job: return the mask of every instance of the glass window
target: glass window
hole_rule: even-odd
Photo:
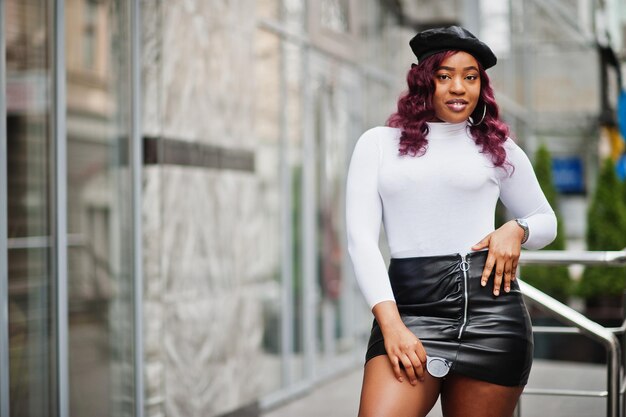
[[[341,33],[347,33],[349,30],[349,23],[348,12],[349,4],[347,0],[321,0],[321,23],[322,27]]]
[[[345,144],[349,142],[350,98],[355,96],[357,92],[321,82],[321,88],[316,91],[316,139],[317,215],[318,276],[317,289],[320,296],[317,306],[317,325],[319,364],[323,368],[331,368],[337,357],[349,352],[353,347],[349,328],[344,327],[345,322],[344,317],[351,308],[352,287],[345,282],[344,260],[343,194],[344,196],[343,181],[346,166]]]
[[[347,59],[352,59],[357,60],[357,51],[360,49],[357,42],[358,35],[360,36],[356,20],[357,16],[357,0],[330,0],[314,1],[310,0],[307,4],[308,25],[310,38],[312,43],[323,50],[332,54],[341,56]]]
[[[256,3],[256,13],[258,17],[262,19],[279,20],[281,19],[281,0],[257,0]]]
[[[280,240],[281,232],[281,211],[280,148],[280,84],[282,73],[281,64],[280,39],[275,35],[259,29],[255,38],[256,58],[255,74],[257,82],[257,100],[255,132],[259,140],[256,158],[257,171],[265,197],[262,208],[264,221],[262,226],[266,231],[267,240],[259,243],[258,252],[272,267],[265,279],[264,289],[259,295],[263,310],[264,325],[262,347],[261,373],[264,377],[261,394],[277,391],[283,385],[283,361],[284,355],[281,334],[283,319],[290,319],[282,317],[281,262],[280,254],[281,248]]]
[[[67,108],[67,130],[68,284],[70,406],[71,416],[129,416],[134,414],[133,313],[132,238],[130,172],[128,164],[130,99],[129,68],[129,25],[128,2],[120,0],[66,0]],[[107,37],[96,43],[96,28]],[[85,45],[84,50],[70,45]],[[84,19],[71,19],[81,15]]]
[[[97,42],[98,16],[99,5],[93,0],[87,0],[84,6],[84,34],[83,45],[84,49],[83,54],[83,59],[84,67],[88,69],[93,69],[95,65]]]
[[[45,0],[35,1],[7,0],[5,26],[7,89],[8,231],[9,315],[10,407],[12,416],[34,416],[53,415],[55,407],[54,334],[53,278],[51,272],[51,214],[50,195],[52,191],[51,168],[51,90],[49,81],[51,74],[49,13],[52,6]]]

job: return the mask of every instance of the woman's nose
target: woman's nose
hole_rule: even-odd
[[[453,92],[457,94],[464,93],[464,86],[461,78],[455,77],[452,81],[450,89],[452,93]]]

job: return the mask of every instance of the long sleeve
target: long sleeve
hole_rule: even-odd
[[[552,242],[556,236],[557,228],[557,220],[555,214],[541,189],[529,159],[521,149],[509,139],[505,145],[508,159],[514,167],[513,173],[502,178],[500,182],[500,199],[516,218],[524,218],[528,222],[529,236],[527,240],[522,246],[526,249],[540,249]]]
[[[366,300],[371,309],[377,303],[388,300],[395,300],[392,290],[384,260],[378,245],[381,225],[383,208],[378,189],[378,173],[380,161],[380,149],[377,142],[376,127],[365,132],[358,140],[352,156],[347,177],[346,196],[346,214],[348,245],[348,251],[352,261],[357,281]]]

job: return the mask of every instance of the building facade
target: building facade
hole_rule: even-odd
[[[255,413],[361,361],[370,318],[354,284],[344,248],[343,181],[351,147],[362,130],[385,119],[401,87],[401,80],[389,75],[403,53],[386,46],[406,36],[380,2],[244,1],[239,2],[175,1],[8,0],[2,3],[6,129],[5,221],[3,299],[8,315],[2,323],[1,416],[80,415],[216,416],[231,413]]]
[[[505,116],[524,144],[531,146],[544,136],[569,138],[564,153],[584,154],[599,141],[594,115],[598,115],[597,84],[591,82],[581,94],[570,92],[573,76],[556,71],[561,64],[578,65],[588,79],[599,78],[586,45],[573,47],[579,55],[546,61],[564,49],[539,46],[549,28],[536,28],[535,44],[523,43],[524,18],[539,22],[540,2],[524,1],[535,8],[518,9],[519,2],[502,2],[506,8],[487,8],[483,1],[273,0],[208,1],[202,0],[5,0],[0,5],[2,48],[0,118],[0,319],[0,416],[219,416],[254,415],[362,362],[372,317],[356,286],[345,248],[343,205],[345,173],[355,141],[366,128],[385,123],[405,85],[405,75],[414,59],[406,43],[417,28],[459,23],[500,43],[501,64],[491,72]],[[551,69],[529,85],[526,77],[547,67]],[[556,82],[566,94],[553,94],[545,87]],[[565,121],[543,131],[555,118]]]

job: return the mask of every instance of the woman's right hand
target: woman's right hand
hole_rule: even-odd
[[[385,301],[375,305],[373,309],[374,314],[383,334],[385,348],[396,378],[402,383],[404,372],[412,385],[416,385],[418,379],[423,380],[426,370],[426,352],[418,338],[405,326],[401,319],[395,302],[391,301]]]

